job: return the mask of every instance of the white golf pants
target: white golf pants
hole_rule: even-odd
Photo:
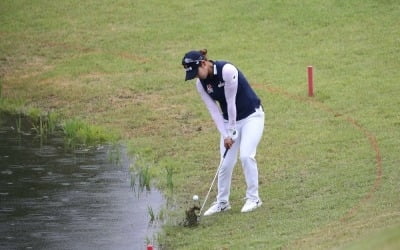
[[[233,169],[237,161],[239,153],[247,187],[246,194],[246,199],[257,200],[259,199],[258,188],[258,171],[256,159],[255,159],[257,147],[261,139],[263,133],[265,116],[262,106],[246,118],[236,122],[236,128],[238,132],[238,137],[231,148],[229,149],[225,158],[220,168],[218,175],[218,187],[217,202],[229,202],[230,190]],[[221,137],[220,147],[221,159],[225,151],[224,143],[224,139]]]

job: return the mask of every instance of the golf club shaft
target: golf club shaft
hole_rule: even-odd
[[[199,216],[201,216],[203,208],[204,208],[206,201],[207,203],[208,197],[211,191],[217,176],[218,176],[218,174],[223,162],[224,162],[225,157],[228,151],[228,149],[227,147],[223,155],[223,156],[219,165],[216,173],[209,189],[202,205],[199,212]]]

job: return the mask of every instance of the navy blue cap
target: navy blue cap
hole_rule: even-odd
[[[205,60],[205,56],[198,51],[194,51],[194,50],[187,53],[186,53],[182,60],[182,65],[184,66],[186,73],[185,81],[193,79],[197,76],[198,68],[200,66],[200,62],[204,60]]]

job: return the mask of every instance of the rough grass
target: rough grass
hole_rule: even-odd
[[[110,2],[86,1],[15,1],[5,0],[0,2],[0,83],[2,108],[31,107],[59,113],[62,117],[83,119],[88,123],[119,131],[133,154],[139,155],[151,163],[150,175],[156,177],[156,185],[168,193],[170,217],[159,242],[169,249],[314,249],[347,248],[349,244],[369,235],[391,234],[383,229],[400,224],[400,212],[399,131],[400,56],[399,2],[392,0],[379,1],[369,0],[340,1],[336,0],[278,1],[169,1],[119,0]],[[184,83],[180,60],[186,50],[208,48],[211,59],[227,59],[239,66],[261,97],[267,113],[265,132],[258,151],[260,178],[260,192],[265,205],[253,214],[240,214],[245,187],[240,165],[235,169],[232,186],[232,212],[206,219],[194,230],[181,227],[176,222],[183,218],[186,203],[194,193],[201,197],[206,194],[218,163],[218,134],[192,84]],[[315,67],[315,98],[307,98],[306,73],[307,64]],[[383,248],[392,246],[388,239],[376,243]],[[173,181],[173,194],[167,191]]]

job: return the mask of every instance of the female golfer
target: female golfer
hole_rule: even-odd
[[[264,113],[261,105],[261,101],[252,89],[244,76],[235,66],[228,62],[224,61],[216,61],[208,60],[206,56],[208,50],[204,50],[198,51],[191,51],[185,54],[182,60],[182,64],[186,72],[185,81],[197,78],[196,87],[221,135],[220,146],[221,158],[226,150],[224,149],[229,149],[220,168],[218,175],[218,189],[217,200],[212,205],[204,214],[206,216],[229,210],[231,208],[229,201],[232,172],[237,160],[238,153],[240,152],[240,158],[247,186],[246,195],[246,201],[240,212],[249,212],[261,206],[262,202],[259,196],[258,189],[258,172],[256,160],[255,161],[256,150],[263,133],[264,123]]]

